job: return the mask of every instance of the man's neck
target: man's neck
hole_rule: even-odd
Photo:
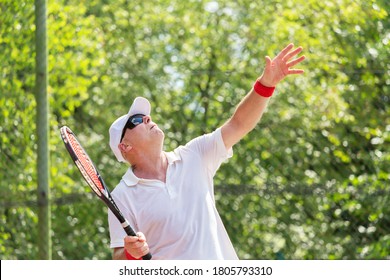
[[[134,174],[139,178],[148,179],[155,179],[164,182],[166,181],[166,173],[168,165],[168,161],[165,154],[162,150],[159,154],[151,155],[145,154],[141,157],[139,159],[136,164],[132,164]]]

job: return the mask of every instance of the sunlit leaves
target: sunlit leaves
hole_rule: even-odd
[[[307,59],[301,66],[305,71],[305,75],[287,78],[279,85],[260,124],[234,148],[234,157],[220,169],[215,178],[217,205],[240,258],[334,259],[347,258],[389,258],[388,218],[390,145],[389,104],[389,9],[387,1],[355,1],[349,0],[327,1],[253,1],[247,0],[201,1],[107,1],[95,0],[86,2],[50,0],[48,16],[51,178],[53,213],[53,257],[57,259],[99,259],[110,258],[105,206],[88,195],[89,190],[68,156],[59,137],[58,126],[67,125],[73,129],[102,173],[110,188],[114,187],[127,167],[115,161],[108,146],[108,127],[117,117],[126,113],[133,98],[140,95],[149,98],[152,104],[152,117],[164,130],[166,136],[165,149],[170,150],[203,133],[211,131],[224,123],[261,73],[266,55],[273,56],[289,41],[302,46]],[[5,1],[1,2],[0,27],[0,157],[1,195],[0,254],[6,258],[36,258],[36,150],[34,80],[34,36],[33,1]],[[89,213],[101,213],[97,218]]]

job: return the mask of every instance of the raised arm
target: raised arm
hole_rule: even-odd
[[[260,120],[268,104],[269,96],[278,83],[288,75],[301,74],[305,71],[301,69],[291,69],[291,68],[305,59],[305,55],[294,59],[302,50],[302,46],[294,49],[294,45],[292,43],[288,45],[273,59],[268,56],[265,57],[266,65],[262,74],[256,81],[257,85],[244,97],[237,107],[233,115],[222,127],[222,135],[226,148],[228,149],[238,142],[255,127]]]

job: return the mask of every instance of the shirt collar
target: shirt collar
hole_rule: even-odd
[[[127,186],[134,186],[138,184],[141,180],[141,179],[136,176],[133,172],[131,168],[129,168],[122,178],[124,182]],[[174,151],[170,152],[165,152],[166,157],[167,155],[168,164],[170,165],[177,161],[181,160],[181,158],[179,154]]]
[[[127,186],[135,186],[140,180],[133,172],[131,168],[129,168],[122,178],[124,182]]]

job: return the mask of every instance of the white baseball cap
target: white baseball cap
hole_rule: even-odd
[[[114,121],[109,130],[110,141],[109,142],[111,148],[114,154],[119,162],[126,162],[121,153],[118,146],[120,144],[122,132],[127,122],[130,117],[136,114],[150,115],[151,110],[151,106],[149,101],[145,98],[141,97],[134,98],[134,100],[127,114],[120,117]]]

